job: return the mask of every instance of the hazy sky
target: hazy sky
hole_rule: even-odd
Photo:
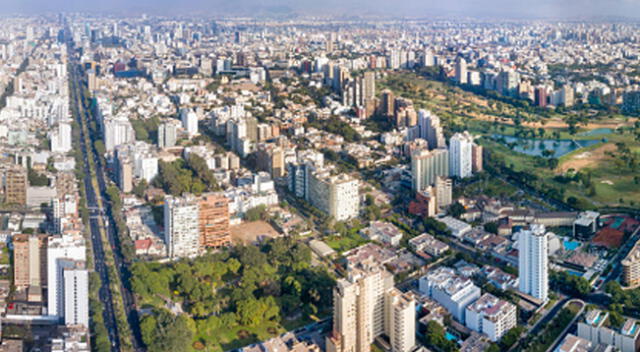
[[[563,18],[617,16],[632,18],[640,18],[640,0],[1,0],[0,12],[19,12],[32,13],[36,12],[87,11],[126,13],[173,14],[184,14],[197,13],[211,15],[247,15],[284,10],[302,14],[386,15],[420,17],[447,16],[499,17],[510,18],[531,18],[546,17]]]

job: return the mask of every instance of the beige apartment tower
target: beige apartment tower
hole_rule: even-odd
[[[393,276],[382,267],[368,263],[364,263],[355,268],[350,269],[348,278],[339,280],[334,290],[334,325],[332,333],[327,337],[327,352],[369,352],[374,339],[379,336],[385,334],[391,339],[393,352],[408,352],[415,344],[415,304],[412,296],[404,294],[393,288]]]

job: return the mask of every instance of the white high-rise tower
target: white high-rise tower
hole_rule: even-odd
[[[534,224],[527,230],[520,231],[518,235],[519,249],[519,273],[520,291],[530,295],[543,301],[547,301],[548,295],[548,237],[544,225]]]
[[[450,138],[449,157],[450,165],[449,167],[450,175],[461,178],[465,178],[472,175],[473,143],[474,145],[473,138],[466,130],[464,133],[457,133]]]

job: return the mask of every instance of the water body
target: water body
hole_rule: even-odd
[[[521,153],[533,156],[544,156],[543,153],[546,150],[550,150],[554,151],[553,157],[557,158],[579,149],[600,143],[600,140],[570,140],[540,139],[532,139],[501,135],[499,134],[493,134],[492,137],[496,140],[508,146],[510,144],[515,144],[512,150]]]
[[[576,134],[579,136],[591,136],[606,135],[610,134],[614,132],[611,128],[598,128],[588,131],[583,132]]]

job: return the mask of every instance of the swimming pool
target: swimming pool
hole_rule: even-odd
[[[571,275],[574,276],[578,277],[582,277],[584,274],[581,272],[571,270],[567,270],[566,272]]]
[[[579,247],[581,243],[577,241],[574,241],[566,240],[564,241],[563,242],[564,250],[567,251],[574,251]]]
[[[453,334],[448,331],[445,332],[445,337],[447,340],[457,342],[458,340],[458,338]]]

